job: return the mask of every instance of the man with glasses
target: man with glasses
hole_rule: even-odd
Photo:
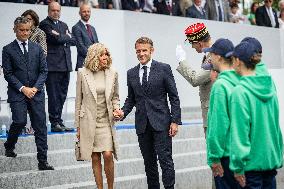
[[[270,27],[279,28],[279,24],[277,16],[277,14],[276,10],[272,8],[273,0],[265,0],[264,2],[265,4],[257,9],[256,12],[255,17],[256,15],[256,24],[259,26],[263,26]]]
[[[28,40],[30,35],[31,27],[29,20],[23,17],[18,17],[14,22],[14,31],[16,35],[16,40],[4,47],[2,53],[2,60],[5,80],[8,82],[8,102],[10,105],[13,121],[10,127],[7,140],[4,144],[5,148],[5,156],[14,158],[18,155],[14,151],[18,138],[22,130],[25,126],[27,122],[27,111],[31,120],[31,125],[35,132],[34,132],[37,149],[38,169],[41,170],[53,170],[54,168],[47,163],[47,152],[48,148],[47,141],[47,133],[45,109],[45,95],[44,84],[47,77],[47,65],[43,49],[39,45]]]

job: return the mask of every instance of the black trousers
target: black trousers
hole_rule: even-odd
[[[275,170],[271,170],[267,171],[249,171],[245,172],[246,182],[246,184],[245,189],[276,189],[276,179],[277,171]]]
[[[40,164],[47,161],[47,152],[48,148],[47,141],[47,131],[46,122],[45,107],[45,103],[44,99],[41,101],[36,101],[25,98],[23,101],[10,103],[10,106],[12,114],[12,119],[13,121],[10,127],[7,140],[4,144],[6,150],[14,150],[19,136],[21,134],[22,130],[27,124],[27,113],[29,113],[31,124],[34,131],[35,141],[37,148],[37,158]]]
[[[175,179],[175,172],[174,165],[172,157],[172,139],[169,135],[169,130],[161,131],[155,131],[150,124],[148,119],[147,126],[145,132],[141,134],[138,134],[138,140],[140,149],[144,160],[145,170],[147,178],[148,189],[160,189],[159,177],[157,159],[158,158],[162,171],[162,179],[165,189],[174,189]]]
[[[46,82],[46,87],[48,98],[48,104],[49,120],[51,124],[52,125],[59,124],[63,123],[62,116],[62,111],[67,95],[69,82],[70,80],[70,72],[48,72],[48,74]]]

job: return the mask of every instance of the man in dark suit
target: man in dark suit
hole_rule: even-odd
[[[265,4],[257,9],[256,12],[255,17],[256,15],[256,24],[259,26],[263,26],[270,27],[279,28],[279,24],[277,16],[277,14],[276,10],[272,8],[273,0],[264,0]]]
[[[207,17],[204,9],[201,4],[203,2],[200,0],[194,0],[194,1],[193,5],[186,10],[186,17],[196,18],[203,19],[207,19]]]
[[[177,16],[182,16],[181,7],[180,9],[180,4],[179,0],[171,0],[173,1],[165,0],[154,0],[153,3],[157,10],[157,14],[161,14]]]
[[[48,74],[46,82],[46,86],[48,98],[48,104],[49,120],[51,123],[51,131],[54,132],[68,131],[73,130],[64,126],[62,118],[61,119],[63,106],[66,99],[70,77],[70,73],[72,69],[71,55],[70,46],[76,44],[75,38],[72,38],[67,25],[63,22],[59,20],[61,10],[61,6],[56,2],[52,1],[48,6],[48,17],[41,22],[39,26],[46,34],[47,42],[47,54]]]
[[[8,157],[16,157],[17,155],[14,151],[18,138],[22,130],[25,126],[27,122],[27,113],[28,111],[31,121],[31,125],[34,130],[35,140],[37,148],[37,158],[39,163],[38,166],[39,170],[53,170],[54,168],[47,163],[47,151],[48,147],[47,142],[47,132],[45,110],[45,96],[44,85],[47,75],[47,64],[43,50],[39,45],[28,40],[30,34],[31,28],[29,20],[23,17],[18,17],[14,22],[14,30],[17,39],[3,48],[2,55],[2,60],[5,80],[8,82],[8,102],[10,105],[13,121],[10,127],[7,140],[4,144],[5,148],[5,155]]]
[[[141,11],[142,10],[139,5],[139,2],[141,1],[129,0],[121,0],[122,11],[123,10],[137,11]]]
[[[77,71],[78,69],[82,67],[89,47],[90,46],[95,43],[99,42],[95,28],[89,24],[89,21],[91,13],[91,7],[87,4],[82,4],[80,7],[79,15],[81,16],[81,20],[76,23],[77,24],[72,27],[72,33],[76,40],[77,54],[77,62],[75,70]]]
[[[140,63],[132,69],[128,70],[127,75],[128,95],[123,107],[119,115],[125,118],[132,110],[134,106],[136,107],[135,120],[135,126],[140,148],[144,161],[146,175],[147,177],[148,189],[160,189],[157,159],[157,155],[162,171],[162,179],[165,189],[173,189],[175,182],[175,174],[174,165],[172,157],[172,139],[177,133],[179,124],[181,124],[181,115],[180,102],[174,78],[170,66],[166,64],[155,61],[151,57],[154,51],[152,40],[146,37],[141,37],[136,41],[135,46],[137,57]],[[171,110],[169,109],[167,97],[169,97],[171,108]]]

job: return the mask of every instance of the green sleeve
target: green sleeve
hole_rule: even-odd
[[[246,96],[241,94],[240,89],[235,88],[235,89],[231,96],[230,105],[230,117],[231,121],[230,136],[231,149],[230,154],[230,169],[234,172],[238,174],[244,174],[246,162],[250,153],[251,146],[250,139],[250,123],[251,125],[250,114],[249,101]]]
[[[228,107],[228,95],[224,87],[218,83],[215,83],[212,89],[210,97],[210,101],[208,117],[208,124],[206,140],[207,140],[207,162],[210,167],[211,167],[213,163],[217,163],[220,162],[220,158],[224,157],[224,153],[226,145],[226,140],[229,135],[228,136],[229,130],[228,132],[229,128]]]

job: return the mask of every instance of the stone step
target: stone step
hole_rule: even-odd
[[[175,139],[173,140],[173,144],[172,151],[173,149],[173,154],[182,153],[192,152],[197,151],[205,150],[206,148],[205,138],[189,138],[187,139]],[[120,145],[118,155],[119,155],[118,158],[121,159],[125,159],[136,158],[141,157],[141,154],[140,149],[138,143],[133,143],[135,144]]]
[[[57,150],[68,149],[72,149],[74,148],[74,144],[76,140],[75,132],[71,132],[73,133],[66,133],[54,134],[48,135],[48,146],[50,151]],[[23,137],[19,137],[18,144],[17,142],[15,152],[18,154],[30,153],[34,153],[36,152],[36,148],[33,136],[29,135],[30,136]],[[203,128],[200,126],[194,125],[190,125],[192,126],[181,126],[178,134],[174,139],[174,140],[178,139],[189,138],[203,137]],[[137,143],[137,137],[135,131],[135,129],[120,129],[118,130],[117,131],[117,138],[119,142],[120,145],[125,144],[130,144]],[[6,140],[6,138],[0,138],[0,155],[4,155],[4,149],[3,145]],[[133,127],[133,124],[128,127]]]
[[[212,189],[212,181],[211,170],[206,166],[200,166],[198,167],[188,168],[176,169],[176,180],[175,189]],[[145,174],[139,174],[137,175],[133,175],[125,177],[119,177],[115,178],[115,184],[114,189],[143,189],[147,188],[147,183]],[[64,189],[95,189],[97,188],[93,178],[92,181],[80,182],[76,183],[72,183],[64,185],[59,185],[41,188],[44,189],[59,189],[57,188]],[[162,188],[161,174],[160,176],[160,181],[161,189]],[[104,189],[107,185],[105,179],[104,181]]]
[[[28,153],[24,154],[20,154],[15,158],[8,158],[4,156],[0,156],[0,173],[15,172],[29,170],[37,170],[37,164],[36,153]],[[205,142],[203,138],[190,138],[188,139],[178,139],[173,141],[173,154],[183,154],[191,152],[191,153],[200,151],[205,150]],[[59,166],[63,166],[80,164],[85,163],[80,161],[79,162],[75,160],[74,149],[62,149],[64,150],[48,151],[48,160],[50,164],[56,167]],[[128,161],[131,159],[137,159],[142,158],[140,150],[138,144],[134,144],[128,145],[129,144],[120,145],[119,162]]]
[[[93,179],[91,164],[89,163],[85,163],[83,164],[79,164],[57,167],[56,166],[54,171],[41,171],[33,170],[17,172],[4,173],[0,174],[0,188],[10,189],[27,188],[38,188],[56,185],[68,184],[68,183],[89,181]],[[132,175],[144,175],[144,166],[142,158],[135,159],[128,159],[116,162],[115,165],[115,175],[119,182],[122,178],[126,179]],[[206,166],[206,159],[205,150],[200,152],[188,153],[180,154],[176,154],[173,156],[176,170],[194,167],[199,166]],[[146,176],[139,178],[141,179]]]

